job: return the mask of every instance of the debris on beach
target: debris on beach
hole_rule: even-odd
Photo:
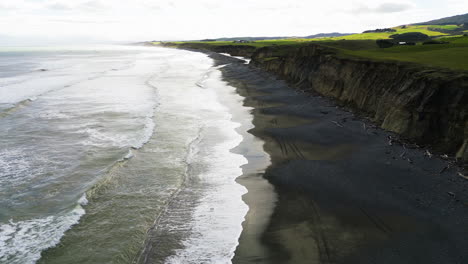
[[[333,123],[339,127],[345,127],[343,125],[336,121],[332,121],[332,123]]]

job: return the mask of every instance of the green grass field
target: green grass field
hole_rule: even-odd
[[[439,26],[431,26],[425,25],[423,26],[407,26],[406,28],[398,27],[392,28],[396,30],[396,32],[371,33],[363,33],[350,35],[342,37],[329,38],[320,40],[338,40],[342,39],[349,40],[370,40],[385,39],[389,39],[391,35],[398,34],[413,32],[419,32],[427,35],[431,37],[448,35],[447,33],[443,33],[435,31],[429,30],[430,28]]]
[[[429,30],[432,29],[455,30],[459,28],[457,25],[445,25],[441,26],[427,25],[413,25],[404,27],[395,27],[396,32],[372,33],[367,33],[355,34],[341,37],[310,39],[297,39],[263,40],[246,43],[234,43],[231,41],[213,41],[173,42],[176,46],[182,44],[203,46],[207,47],[228,45],[251,46],[258,48],[269,46],[295,46],[306,45],[310,43],[314,43],[336,49],[338,55],[373,59],[374,60],[397,61],[411,62],[433,67],[439,67],[457,70],[468,70],[468,37],[462,35],[460,29],[456,33],[450,34]],[[396,34],[408,33],[409,32],[419,32],[428,35],[437,40],[450,42],[449,44],[431,45],[423,45],[420,43],[414,46],[396,46],[384,49],[378,48],[375,41],[378,39],[389,39],[391,35]]]
[[[429,28],[436,27],[451,27],[451,25],[447,26],[437,26],[425,25],[423,26],[417,25],[413,26],[407,26],[406,28],[398,27],[393,28],[397,32],[370,33],[366,33],[354,34],[346,36],[336,37],[322,38],[310,39],[296,38],[292,38],[276,40],[260,40],[248,43],[235,43],[237,45],[245,45],[250,46],[261,47],[273,45],[290,45],[301,44],[307,42],[324,42],[342,40],[366,40],[389,39],[391,35],[398,34],[413,32],[419,32],[427,35],[431,37],[438,37],[447,36],[450,34],[429,30]],[[218,46],[225,45],[233,45],[234,43],[232,41],[191,41],[187,42],[172,42],[178,44],[188,43],[214,45]]]
[[[460,37],[446,40],[453,41],[449,44],[435,45],[421,45],[421,44],[414,46],[396,46],[391,48],[383,49],[378,48],[357,50],[341,49],[342,54],[358,57],[369,58],[379,60],[404,61],[427,65],[433,67],[439,67],[457,70],[468,70],[468,37]]]
[[[432,29],[436,29],[451,30],[455,30],[460,29],[460,26],[456,25],[434,25],[430,26],[427,27],[430,27]]]

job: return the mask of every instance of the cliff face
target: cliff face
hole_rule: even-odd
[[[312,45],[295,48],[289,48],[286,52],[284,47],[268,47],[259,49],[253,54],[251,63],[273,73],[305,90],[310,89],[326,96],[334,98],[343,104],[365,113],[382,128],[392,131],[421,144],[431,145],[437,150],[445,153],[456,154],[458,158],[468,159],[468,74],[429,69],[403,64],[343,58],[335,55],[333,50],[319,46]]]
[[[223,46],[212,45],[205,43],[192,43],[188,42],[190,43],[186,43],[178,44],[168,43],[162,46],[176,46],[180,48],[187,49],[191,49],[204,50],[221,53],[227,53],[233,56],[251,57],[256,50],[256,46],[244,45],[221,45]]]
[[[255,52],[256,48],[257,47],[245,45],[241,46],[230,45],[226,45],[224,46],[219,46],[212,49],[216,52],[223,52],[228,53],[233,56],[236,56],[249,57]]]

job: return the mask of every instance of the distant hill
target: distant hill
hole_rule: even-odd
[[[281,39],[285,39],[289,37],[230,37],[228,38],[224,38],[208,39],[204,39],[200,41],[230,41],[243,40],[247,41],[266,40],[270,40]]]
[[[355,33],[342,33],[335,32],[331,33],[323,33],[307,36],[303,38],[309,39],[320,38],[337,37],[346,36],[354,34]]]
[[[239,40],[250,41],[267,40],[288,39],[301,38],[308,39],[321,38],[334,37],[338,37],[350,35],[355,33],[342,33],[335,32],[331,33],[323,33],[307,36],[297,36],[291,37],[293,36],[287,37],[282,36],[274,37],[234,37],[224,38],[208,39],[204,39],[200,41],[234,41]]]
[[[459,15],[433,20],[426,22],[414,24],[417,25],[456,25],[468,23],[468,14],[462,14],[464,15]]]

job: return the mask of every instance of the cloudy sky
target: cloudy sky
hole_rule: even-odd
[[[364,30],[418,22],[459,14],[468,13],[468,6],[465,0],[394,0],[326,0],[322,1],[304,0],[0,0],[0,43],[31,40],[52,42],[123,41],[193,39],[244,36],[302,36],[326,32],[360,32]]]

